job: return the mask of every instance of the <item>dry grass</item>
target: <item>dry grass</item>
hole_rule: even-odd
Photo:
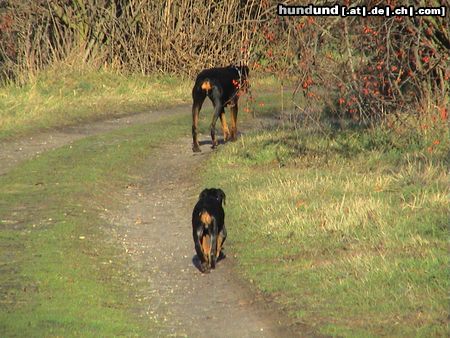
[[[42,73],[28,84],[23,86],[11,85],[0,87],[0,137],[10,136],[18,133],[73,124],[97,119],[123,115],[147,110],[151,108],[176,105],[186,102],[190,96],[190,82],[168,76],[155,75],[151,77],[136,75],[125,76],[106,70],[100,70],[88,67],[69,67],[62,65]]]

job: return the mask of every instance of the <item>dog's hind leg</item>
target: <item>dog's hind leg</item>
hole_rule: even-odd
[[[198,129],[199,113],[201,109],[203,103],[206,97],[206,95],[203,91],[199,90],[195,87],[194,87],[192,95],[193,95],[192,118],[192,123],[193,151],[195,152],[199,152],[201,151],[199,146],[198,137]]]
[[[230,132],[227,125],[225,114],[224,110],[223,109],[221,115],[220,113],[220,118],[221,122],[223,135],[224,139],[224,141],[226,141],[228,140],[230,136]]]
[[[217,103],[214,104],[215,109],[211,124],[210,128],[212,143],[212,148],[216,148],[218,144],[215,134],[215,128],[217,121],[217,120],[222,113],[224,114],[224,109],[222,105],[223,104]]]
[[[237,121],[238,105],[237,101],[232,105],[230,106],[231,118],[231,128],[230,132],[231,132],[230,138],[233,142],[234,141],[237,139]]]

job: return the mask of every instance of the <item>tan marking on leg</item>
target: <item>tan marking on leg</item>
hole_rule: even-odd
[[[198,130],[199,114],[199,110],[200,110],[198,106],[193,106],[192,117],[193,121],[192,122],[192,128],[193,146],[193,150],[195,151],[199,151],[199,146],[197,130]]]
[[[237,135],[237,111],[238,109],[237,104],[235,105],[230,107],[231,117],[231,139],[234,140],[236,139]]]
[[[208,235],[204,235],[201,240],[203,253],[204,253],[208,267],[210,266],[211,247],[211,243],[210,236]]]
[[[202,248],[204,255],[206,259],[207,266],[210,267],[211,257],[211,241],[210,236],[207,234],[202,236],[201,241]],[[207,229],[211,224],[212,222],[212,218],[211,216],[208,212],[204,211],[203,210],[200,214],[200,220]]]
[[[230,132],[228,128],[226,120],[225,113],[221,113],[223,114],[220,114],[220,120],[221,122],[224,139],[224,141],[226,141],[228,140],[230,136]]]

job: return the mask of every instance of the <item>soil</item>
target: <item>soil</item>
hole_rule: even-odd
[[[194,337],[279,337],[318,336],[311,328],[301,323],[293,323],[280,307],[239,277],[236,259],[225,243],[226,258],[219,261],[215,270],[205,275],[199,271],[192,238],[191,213],[199,194],[203,188],[200,184],[200,173],[211,151],[205,134],[201,153],[193,154],[189,137],[163,146],[153,155],[147,159],[146,169],[142,172],[138,183],[124,188],[123,197],[126,208],[103,215],[118,231],[118,237],[124,249],[131,257],[132,270],[136,275],[137,284],[140,288],[135,311],[139,316],[150,317],[161,323],[159,336]],[[189,106],[180,106],[170,109],[160,110],[41,133],[17,140],[0,142],[0,175],[4,175],[19,163],[42,152],[68,144],[84,137],[103,133],[132,124],[153,122],[172,114],[191,111]]]

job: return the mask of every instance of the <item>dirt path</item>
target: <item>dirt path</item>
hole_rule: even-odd
[[[155,122],[167,116],[185,113],[189,113],[191,108],[186,105],[182,105],[170,108],[157,110],[157,109],[146,112],[108,120],[104,120],[90,123],[53,130],[41,132],[34,135],[10,141],[0,141],[0,175],[4,174],[21,162],[48,150],[60,147],[85,137],[100,134],[131,125],[145,123]]]
[[[208,145],[202,146],[203,153],[194,156],[191,150],[191,140],[186,138],[176,143],[163,146],[157,153],[147,160],[147,170],[142,173],[139,183],[124,190],[123,197],[129,207],[104,216],[109,222],[115,224],[121,242],[126,252],[131,255],[133,264],[132,269],[144,286],[137,297],[142,305],[135,310],[139,315],[153,318],[162,323],[161,336],[218,337],[277,337],[314,336],[311,330],[299,325],[291,326],[278,308],[256,293],[236,277],[233,254],[224,245],[228,257],[218,263],[217,269],[208,274],[201,274],[194,265],[195,258],[190,223],[192,208],[202,188],[199,183],[199,175],[210,150]],[[190,110],[185,106],[106,121],[45,133],[17,141],[0,143],[0,175],[6,173],[18,163],[41,152],[67,144],[81,138],[105,132],[131,124],[155,121],[167,115]]]
[[[148,159],[148,169],[138,186],[127,189],[124,197],[130,202],[126,212],[114,216],[113,222],[120,225],[126,230],[122,235],[123,245],[139,269],[139,276],[148,276],[148,288],[142,291],[143,296],[150,295],[145,315],[154,316],[158,321],[167,323],[167,331],[160,334],[164,336],[215,337],[289,337],[296,336],[294,329],[285,326],[284,319],[275,309],[274,304],[268,304],[258,295],[250,292],[248,288],[236,279],[232,253],[225,249],[229,256],[218,263],[217,269],[208,274],[201,274],[194,265],[195,257],[190,222],[192,210],[201,189],[198,180],[198,175],[210,150],[208,145],[202,146],[203,154],[193,155],[190,147],[191,143],[190,139],[183,139],[180,143],[163,146],[157,158]]]

